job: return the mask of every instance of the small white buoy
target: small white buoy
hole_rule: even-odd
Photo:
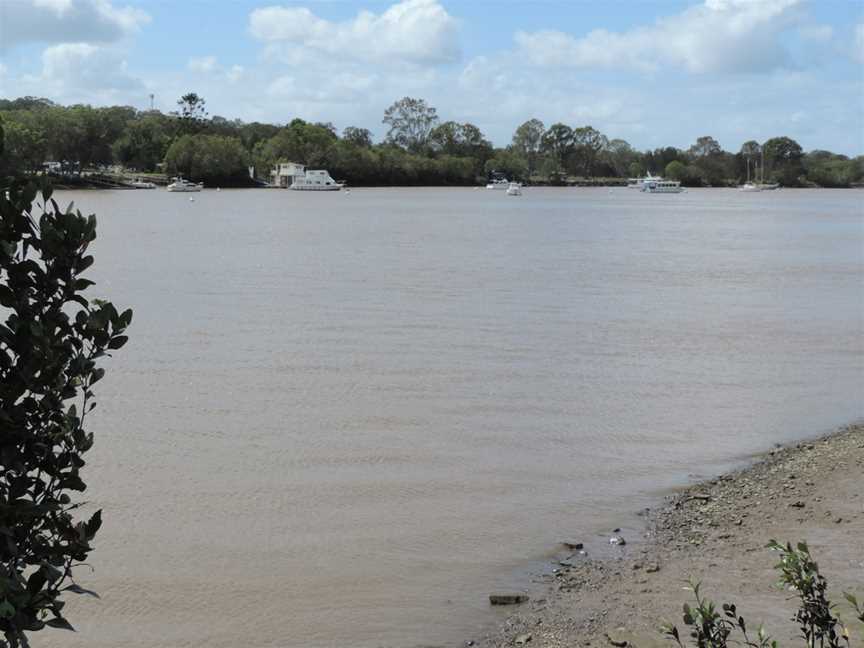
[[[216,190],[217,192],[221,191],[221,188],[217,187]]]
[[[189,202],[194,202],[194,198],[190,197],[189,200]]]

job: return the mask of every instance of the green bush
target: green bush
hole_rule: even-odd
[[[784,545],[772,540],[767,547],[779,553],[780,561],[775,567],[780,573],[779,586],[796,592],[800,603],[794,619],[798,624],[807,648],[850,648],[850,632],[835,613],[835,607],[827,597],[828,584],[812,557],[806,544],[800,541],[794,549],[790,542]],[[691,588],[694,593],[695,607],[685,603],[683,607],[683,622],[689,628],[692,644],[698,648],[726,648],[730,645],[737,644],[755,648],[777,648],[778,644],[760,626],[754,636],[749,633],[747,623],[734,604],[723,603],[721,615],[714,602],[701,596],[699,582],[691,582]],[[852,594],[844,593],[845,598],[853,608],[859,620],[864,622],[864,608]],[[669,624],[664,627],[665,634],[673,639],[681,648],[685,645],[676,626]],[[731,638],[736,634],[741,636],[741,641]]]
[[[92,541],[102,522],[99,510],[83,521],[72,517],[83,503],[72,498],[87,488],[81,474],[85,453],[93,446],[93,435],[84,429],[85,418],[95,405],[93,387],[105,374],[98,361],[126,343],[125,330],[132,320],[131,309],[119,314],[111,303],[85,297],[83,293],[94,283],[83,276],[94,260],[86,251],[96,236],[96,217],[60,207],[51,198],[50,185],[42,184],[41,215],[34,208],[38,186],[18,182],[0,189],[0,345],[0,563],[0,629],[5,637],[0,647],[28,646],[26,633],[49,627],[73,629],[62,613],[66,592],[93,594],[75,583],[72,572],[88,558]]]

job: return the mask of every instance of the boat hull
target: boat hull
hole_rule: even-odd
[[[339,184],[329,185],[304,185],[293,184],[289,188],[294,191],[338,191],[342,189],[344,185]]]

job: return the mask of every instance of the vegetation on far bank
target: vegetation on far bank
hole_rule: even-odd
[[[382,121],[389,129],[383,142],[375,143],[369,130],[358,126],[344,128],[340,134],[331,123],[311,123],[298,118],[284,124],[250,123],[207,114],[205,100],[193,92],[180,98],[176,112],[140,111],[128,106],[94,107],[86,105],[60,106],[46,99],[30,97],[0,101],[0,119],[6,134],[6,152],[0,163],[0,174],[41,172],[46,161],[55,161],[66,172],[117,165],[135,172],[165,172],[224,186],[250,184],[248,168],[253,165],[259,178],[268,179],[270,168],[279,161],[295,161],[310,167],[328,169],[334,177],[354,185],[471,185],[486,180],[495,170],[513,179],[540,184],[595,184],[620,182],[649,172],[680,180],[685,186],[733,186],[744,182],[764,162],[764,180],[786,186],[850,187],[864,182],[864,155],[853,158],[821,150],[806,152],[790,137],[778,136],[761,143],[747,140],[735,154],[724,149],[712,136],[701,137],[685,151],[671,146],[640,152],[621,139],[611,139],[590,126],[573,127],[559,122],[548,126],[534,118],[517,127],[508,146],[496,149],[475,124],[439,120],[436,110],[421,99],[403,98],[385,110]]]

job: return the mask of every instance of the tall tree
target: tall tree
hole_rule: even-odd
[[[542,140],[545,130],[545,126],[542,121],[532,118],[519,126],[514,133],[512,140],[512,146],[515,152],[523,156],[527,163],[529,176],[536,170],[538,157],[540,153]]]
[[[794,140],[788,137],[783,136],[770,139],[763,144],[766,172],[770,173],[771,178],[781,183],[785,186],[795,186],[800,184],[799,178],[804,172],[802,161],[803,151],[800,145]]]
[[[595,163],[600,153],[605,149],[609,142],[606,136],[590,126],[573,129],[573,137],[575,153],[580,165],[582,173],[586,177],[592,177]]]
[[[203,128],[207,117],[207,113],[205,107],[206,103],[205,99],[194,92],[189,92],[181,97],[177,102],[178,110],[175,114],[180,117],[181,127],[181,132],[185,134],[192,134],[200,132]]]
[[[574,139],[573,130],[568,126],[562,123],[556,123],[551,126],[543,135],[541,139],[541,151],[549,155],[554,163],[555,168],[559,171],[566,169],[574,147]]]
[[[723,151],[720,145],[712,136],[703,136],[698,138],[695,144],[691,146],[688,151],[689,155],[695,158],[707,157],[718,154]]]
[[[350,126],[343,129],[342,140],[359,147],[368,148],[372,146],[372,134],[368,129]]]
[[[753,159],[760,156],[762,148],[760,144],[754,140],[750,140],[741,145],[740,154],[747,159]]]
[[[382,123],[389,127],[386,138],[387,142],[394,144],[413,152],[421,152],[426,146],[431,132],[438,123],[437,111],[423,100],[408,97],[404,97],[386,109]]]
[[[630,174],[630,166],[635,163],[638,168],[638,162],[636,162],[638,155],[632,148],[629,143],[621,139],[612,139],[607,145],[604,156],[607,163],[618,177],[626,177],[629,173],[631,177],[635,177],[641,174],[641,170],[635,174]]]

